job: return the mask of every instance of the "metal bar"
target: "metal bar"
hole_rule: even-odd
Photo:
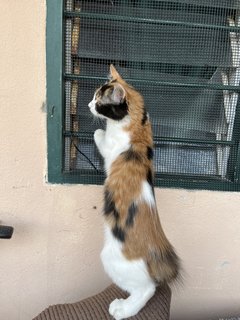
[[[172,177],[163,175],[161,178],[155,178],[154,182],[156,186],[161,187],[174,188],[195,189],[204,190],[225,191],[231,191],[235,192],[240,191],[240,184],[234,183],[231,181],[221,180],[216,178],[211,180],[209,177],[199,177],[199,176],[191,178],[186,177],[186,179]]]
[[[63,59],[65,64],[65,72],[70,73],[72,73],[72,59],[71,54],[72,32],[72,26],[73,22],[72,19],[66,19],[66,21],[64,31],[65,41],[64,52],[65,54]],[[71,100],[72,82],[70,81],[66,81],[65,84],[65,122],[64,120],[66,130],[71,130],[71,118],[70,114],[71,104]],[[71,143],[70,139],[66,139],[64,142],[64,169],[67,171],[71,170],[70,169],[71,156],[70,158],[71,151],[70,153],[71,147]],[[73,9],[73,1],[71,0],[67,0],[66,3],[67,10],[72,11]]]
[[[239,85],[240,79],[240,70],[239,66],[240,52],[240,47],[238,39],[238,33],[230,32],[230,41],[232,53],[233,67],[230,72],[222,72],[222,80],[224,85]],[[224,91],[224,100],[225,118],[228,126],[227,129],[227,135],[226,140],[231,141],[232,139],[233,131],[235,122],[235,118],[238,99],[239,94],[234,92],[229,93],[229,91]],[[220,170],[222,176],[226,176],[227,172],[228,163],[229,157],[231,150],[229,147],[221,148],[221,146],[218,150],[218,166]],[[228,21],[230,26],[239,26],[240,24],[239,15],[237,15],[236,20],[229,18]]]
[[[238,99],[238,103],[236,107],[235,121],[233,131],[232,140],[235,141],[235,146],[230,154],[229,164],[230,163],[232,163],[231,167],[227,169],[231,179],[232,177],[236,183],[240,183],[240,102]]]
[[[63,92],[62,83],[63,57],[63,46],[62,42],[63,30],[63,21],[62,16],[63,4],[63,0],[53,0],[47,2],[47,34],[46,38],[47,76],[47,105],[48,109],[47,118],[48,158],[48,182],[55,182],[55,178],[58,176],[60,177],[62,173],[63,161],[62,155],[63,153],[63,143],[62,126],[63,122],[62,101],[62,96]]]
[[[238,149],[236,157],[237,161],[236,160],[236,165],[234,175],[235,181],[236,183],[240,183],[240,142],[238,145]]]
[[[207,182],[208,181],[219,181],[230,182],[229,180],[225,179],[218,175],[213,175],[195,174],[197,175],[190,174],[174,173],[156,172],[155,173],[155,179],[168,179],[185,180],[203,180]]]
[[[195,23],[189,22],[175,21],[159,19],[144,18],[127,16],[101,14],[82,12],[73,12],[65,11],[64,13],[65,17],[80,17],[92,19],[111,20],[111,21],[132,22],[136,23],[153,24],[166,25],[179,26],[195,28],[208,29],[212,29],[216,30],[216,29],[234,32],[240,32],[240,27],[226,26],[207,24]]]
[[[233,141],[225,141],[209,140],[205,140],[189,139],[169,137],[162,137],[154,136],[153,139],[157,142],[167,142],[180,143],[197,144],[216,145],[225,145],[230,146],[235,144],[235,142]]]
[[[193,76],[195,75],[199,76],[203,79],[209,80],[219,66],[220,65],[207,65],[203,66],[202,64],[196,65],[198,64],[189,64],[191,65],[181,64],[177,63],[177,61],[174,63],[162,62],[158,60],[150,59],[152,60],[141,60],[136,58],[125,60],[123,56],[122,59],[116,59],[106,58],[106,56],[99,57],[90,57],[89,54],[82,54],[80,50],[75,58],[76,62],[78,59],[80,63],[87,63],[91,62],[97,65],[107,64],[110,65],[111,63],[119,67],[131,69],[137,69],[144,70],[148,69],[153,70],[157,72],[171,74],[177,74],[181,75],[186,73],[186,69],[187,70],[194,68],[194,72]],[[65,72],[68,74],[72,74],[73,73]]]
[[[170,86],[188,88],[196,88],[214,90],[225,90],[240,91],[240,86],[225,85],[208,83],[204,84],[190,83],[183,83],[159,81],[143,79],[133,79],[127,78],[129,79],[124,79],[128,82],[137,83],[141,83],[145,84],[148,83],[153,85],[162,86]],[[66,80],[95,80],[100,82],[109,80],[105,77],[89,76],[77,75],[69,74],[65,74],[64,76]]]
[[[198,176],[190,178],[188,176],[184,177],[175,177],[175,175],[170,175],[160,174],[159,177],[155,177],[154,182],[155,187],[179,188],[190,189],[210,190],[219,191],[231,191],[235,192],[240,191],[240,183],[233,183],[232,181],[219,179],[218,177],[210,178],[212,177],[200,177]],[[85,170],[78,171],[77,170],[71,173],[70,172],[64,173],[60,176],[59,175],[55,177],[55,182],[60,183],[67,183],[74,184],[78,183],[85,184],[92,184],[103,185],[105,178],[105,173],[96,173],[95,171],[87,172],[83,171]]]
[[[154,141],[159,142],[165,142],[182,143],[197,144],[216,145],[224,145],[231,146],[235,145],[236,142],[234,141],[230,141],[206,140],[188,139],[169,137],[164,137],[154,136],[153,139]],[[64,134],[64,136],[69,137],[76,137],[81,138],[93,139],[93,133],[91,132],[77,132],[65,131]]]

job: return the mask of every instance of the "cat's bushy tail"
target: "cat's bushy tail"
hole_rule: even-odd
[[[160,248],[152,250],[150,250],[147,259],[147,263],[149,272],[152,278],[158,283],[168,283],[168,284],[174,281],[175,280],[179,280],[180,278],[180,261],[174,249],[171,245],[172,244],[168,244],[168,246],[164,248]]]

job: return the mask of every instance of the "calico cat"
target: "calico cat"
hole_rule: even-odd
[[[106,119],[106,131],[99,129],[94,132],[94,139],[100,153],[104,159],[107,176],[104,187],[105,244],[101,254],[101,259],[105,270],[115,284],[131,295],[126,299],[116,299],[110,304],[109,313],[117,320],[124,319],[137,314],[154,294],[157,285],[169,283],[178,277],[179,271],[179,259],[165,235],[161,226],[156,206],[153,184],[153,143],[151,127],[149,116],[145,109],[143,99],[140,93],[124,81],[112,64],[110,70],[111,79],[96,91],[92,100],[89,104],[90,110],[95,116]]]

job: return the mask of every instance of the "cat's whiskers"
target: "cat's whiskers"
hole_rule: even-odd
[[[92,114],[92,124],[93,126],[98,125],[102,127],[104,126],[105,122],[105,120],[103,118],[97,117],[96,116]]]

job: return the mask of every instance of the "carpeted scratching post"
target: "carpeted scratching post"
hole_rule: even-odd
[[[108,308],[111,301],[117,298],[126,298],[127,294],[114,285],[111,285],[100,293],[96,295],[75,303],[54,305],[49,307],[32,320],[114,320],[108,313]],[[136,316],[128,318],[134,320],[169,320],[169,316],[171,297],[171,289],[167,286],[158,288],[154,296],[140,312]]]

